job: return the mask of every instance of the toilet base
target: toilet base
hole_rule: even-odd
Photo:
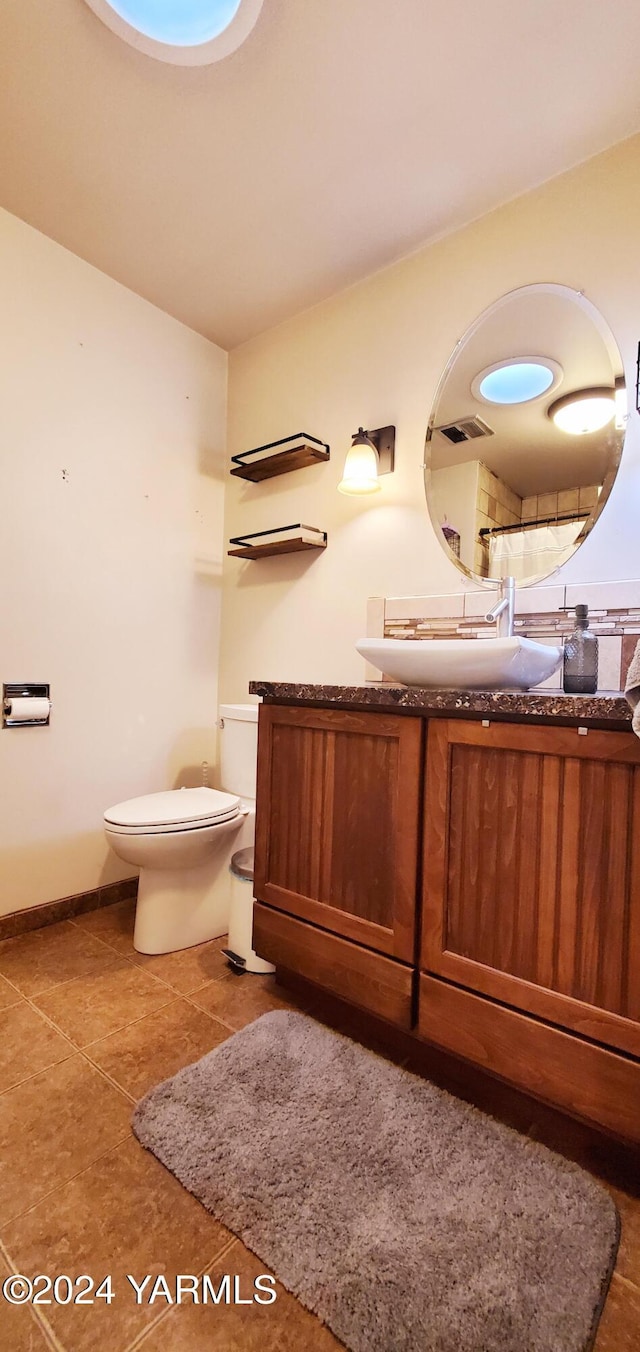
[[[135,950],[145,954],[162,954],[191,947],[226,934],[228,929],[230,906],[230,881],[227,852],[222,853],[220,868],[212,868],[211,861],[202,867],[190,869],[158,870],[143,868],[140,873],[133,942]]]

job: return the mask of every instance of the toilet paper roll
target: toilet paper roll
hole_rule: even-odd
[[[15,697],[8,700],[8,708],[6,714],[7,719],[17,722],[46,721],[50,713],[50,702],[49,698],[27,697]]]

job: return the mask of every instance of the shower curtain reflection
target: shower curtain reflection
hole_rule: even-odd
[[[493,578],[512,576],[518,581],[530,580],[537,575],[548,575],[569,556],[586,520],[586,516],[563,523],[501,531],[489,537],[489,576]]]

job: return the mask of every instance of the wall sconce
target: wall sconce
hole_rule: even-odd
[[[583,435],[599,430],[613,418],[616,411],[614,390],[604,387],[595,387],[574,392],[560,398],[550,405],[547,411],[548,415],[559,429],[571,435]]]
[[[346,456],[342,479],[337,490],[346,495],[364,495],[373,493],[380,490],[379,475],[393,472],[395,447],[395,426],[388,426],[383,428],[366,431],[361,426],[352,439],[352,445]]]

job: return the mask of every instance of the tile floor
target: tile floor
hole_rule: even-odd
[[[149,1087],[199,1057],[261,1013],[283,1005],[309,1009],[310,995],[296,996],[268,978],[234,978],[227,967],[218,941],[173,955],[146,958],[132,949],[133,902],[127,901],[0,943],[0,1282],[10,1273],[113,1276],[113,1302],[14,1308],[0,1298],[0,1343],[4,1352],[90,1352],[134,1352],[321,1352],[336,1352],[342,1345],[280,1287],[275,1305],[248,1304],[168,1307],[163,1300],[137,1305],[128,1277],[208,1273],[217,1287],[224,1273],[238,1278],[240,1296],[251,1295],[253,1278],[265,1269],[244,1246],[212,1218],[134,1138],[129,1125],[132,1105]],[[604,1180],[614,1193],[623,1221],[622,1247],[594,1352],[640,1352],[640,1180],[637,1157],[506,1088],[486,1082],[473,1092],[478,1105],[578,1160]],[[327,1011],[315,1002],[313,1011],[350,1031],[336,1006]]]

